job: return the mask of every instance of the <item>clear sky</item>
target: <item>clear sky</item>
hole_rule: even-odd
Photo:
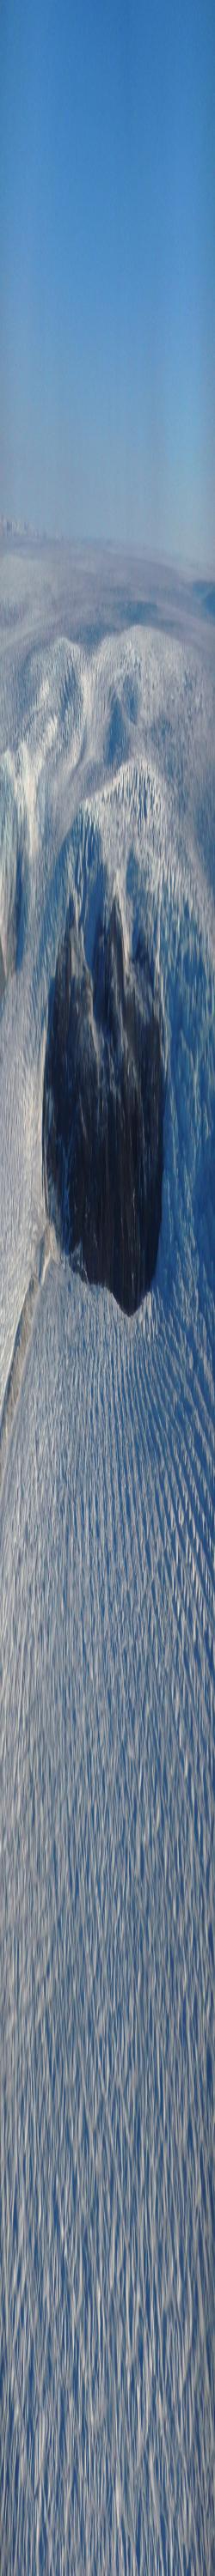
[[[147,0],[77,0],[0,0],[0,344],[1,370],[0,429],[0,509],[71,537],[119,539],[215,564],[215,0]]]

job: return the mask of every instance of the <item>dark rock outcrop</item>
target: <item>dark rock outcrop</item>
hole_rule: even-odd
[[[108,929],[97,930],[93,976],[89,971],[71,905],[68,913],[64,938],[58,953],[54,986],[51,991],[44,1078],[43,1121],[43,1160],[46,1204],[55,1221],[59,1239],[72,1261],[75,1257],[90,1283],[106,1284],[126,1312],[132,1313],[149,1287],[155,1270],[161,1217],[163,1150],[163,1081],[161,1039],[158,1009],[154,1000],[148,961],[141,941],[127,973],[119,906],[114,900]]]

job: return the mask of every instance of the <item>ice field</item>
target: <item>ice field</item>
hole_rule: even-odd
[[[0,1328],[1,1952],[1,2545],[1,2576],[132,2576],[211,2576],[215,2566],[214,2423],[214,2132],[213,2128],[214,1868],[214,1526],[215,976],[213,856],[215,833],[215,641],[195,612],[154,619],[111,612],[97,641],[98,602],[84,624],[84,565],[80,628],[62,558],[57,602],[51,556],[4,548],[0,556],[0,1153],[1,1201]],[[114,898],[120,905],[126,958],[132,957],[138,935],[145,937],[162,1018],[164,1066],[164,1148],[161,1227],[155,1275],[150,1291],[132,1318],[124,1314],[106,1288],[89,1287],[63,1256],[45,1206],[42,1158],[43,1083],[50,989],[70,898],[90,970],[99,921],[108,921]]]

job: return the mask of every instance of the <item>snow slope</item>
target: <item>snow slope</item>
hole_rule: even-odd
[[[20,650],[9,695],[10,728],[0,770],[0,928],[6,978],[0,1032],[1,1244],[0,1333],[1,1392],[1,1961],[2,2023],[1,2062],[1,2576],[77,2575],[210,2576],[214,2563],[213,1797],[214,1497],[213,1493],[214,1123],[213,674],[190,646],[138,629],[104,642],[91,656],[62,639]],[[164,1167],[161,1234],[154,1288],[131,1323],[106,1292],[90,1290],[70,1272],[46,1223],[42,1183],[42,1096],[49,988],[71,891],[91,963],[96,923],[119,893],[126,949],[144,928],[162,1008],[165,1062]],[[5,661],[2,641],[2,701],[5,709]]]

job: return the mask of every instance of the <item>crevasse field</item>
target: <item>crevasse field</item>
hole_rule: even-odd
[[[0,1146],[1,1206],[0,1324],[1,1436],[0,1568],[1,1733],[1,2576],[211,2576],[215,2565],[214,2438],[213,1990],[214,1986],[213,1780],[214,1441],[213,1350],[215,1217],[214,1161],[215,983],[213,868],[215,808],[214,723],[215,689],[214,642],[194,600],[193,610],[137,614],[129,592],[127,624],[113,589],[97,641],[84,620],[84,564],[78,637],[77,599],[73,621],[73,565],[56,552],[7,547],[0,555],[0,940]],[[43,1080],[50,986],[71,894],[90,966],[99,916],[105,922],[115,893],[120,903],[126,957],[143,931],[161,1001],[165,1072],[164,1163],[158,1259],[152,1289],[131,1321],[106,1290],[89,1288],[61,1254],[45,1209],[42,1164]]]

